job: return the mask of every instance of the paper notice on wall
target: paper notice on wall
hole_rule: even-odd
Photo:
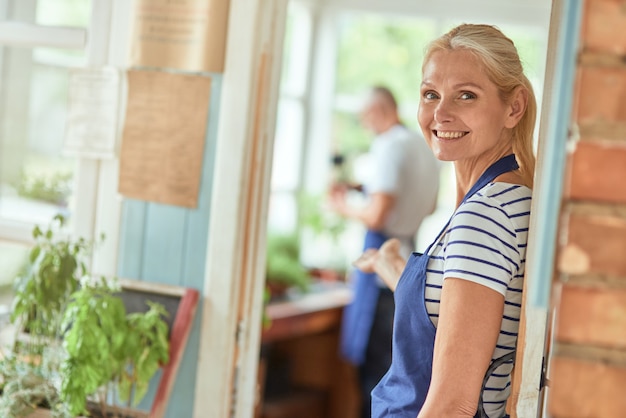
[[[229,0],[135,0],[133,37],[131,59],[131,66],[158,67],[174,68],[191,71],[223,72]]]
[[[77,69],[70,71],[68,109],[63,150],[65,154],[89,158],[113,158],[115,154],[118,104],[119,99],[120,81],[119,71],[114,68],[107,67],[96,69]]]
[[[152,71],[128,71],[128,95],[126,116],[121,147],[119,192],[125,196],[137,199],[187,207],[197,207],[210,98],[211,79],[205,76],[176,74]]]

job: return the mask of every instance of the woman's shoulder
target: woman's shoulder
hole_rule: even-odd
[[[476,202],[486,204],[490,206],[494,206],[508,212],[513,208],[529,208],[532,197],[532,190],[524,185],[501,182],[494,182],[486,185],[467,201],[467,203]]]
[[[504,225],[508,224],[514,229],[518,228],[520,223],[524,224],[528,222],[530,211],[532,195],[532,190],[525,186],[517,184],[498,182],[490,183],[478,191],[457,209],[452,224],[465,223],[485,222]]]

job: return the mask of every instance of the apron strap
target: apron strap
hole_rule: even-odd
[[[514,154],[510,154],[504,157],[503,157],[488,167],[475,184],[470,189],[463,198],[462,203],[464,202],[472,196],[478,191],[487,185],[500,175],[515,170],[519,168]]]
[[[478,409],[475,418],[488,418],[484,409],[482,395],[485,389],[488,380],[491,375],[498,367],[504,364],[515,360],[516,350],[513,351],[498,358],[492,361],[486,372],[482,385],[478,405]]]
[[[518,169],[519,167],[514,154],[510,154],[501,158],[487,168],[477,181],[465,195],[459,206],[463,204],[477,192],[487,185],[500,175]],[[433,245],[437,244],[448,227],[452,218],[452,216],[444,226],[435,239],[424,252],[425,255],[429,254],[430,250]]]
[[[519,166],[513,153],[503,157],[491,165],[487,169],[465,195],[461,202],[460,206],[480,190],[502,174],[518,169]],[[475,418],[488,418],[484,410],[482,395],[485,389],[488,380],[491,375],[499,366],[515,359],[515,351],[514,351],[492,361],[484,377],[479,398],[478,409]],[[439,241],[449,225],[452,218],[451,217],[437,237],[438,237],[428,248],[424,254],[428,254],[432,246]]]

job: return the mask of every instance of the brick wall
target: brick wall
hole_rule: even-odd
[[[626,117],[626,0],[587,0],[583,7],[579,55],[572,118],[571,142],[574,146],[568,156],[568,165],[561,218],[553,302],[556,314],[554,354],[550,363],[550,389],[548,393],[548,411],[552,418],[601,417],[626,417]]]

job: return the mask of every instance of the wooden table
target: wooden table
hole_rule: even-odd
[[[342,282],[316,282],[308,294],[293,295],[285,300],[269,303],[266,312],[272,323],[262,332],[262,343],[265,349],[270,349],[288,359],[290,385],[310,391],[312,395],[308,401],[303,398],[299,407],[293,395],[286,396],[284,400],[276,400],[264,399],[261,406],[259,416],[268,418],[292,416],[296,413],[299,418],[311,417],[320,418],[352,418],[358,416],[359,397],[354,368],[339,357],[339,334],[343,309],[352,299],[352,290]],[[268,366],[267,375],[272,373],[272,361],[262,358],[260,370]],[[305,402],[317,402],[318,405],[304,405]]]
[[[291,296],[284,300],[270,303],[265,310],[271,322],[270,326],[262,331],[262,342],[267,343],[280,340],[327,331],[340,326],[343,309],[351,301],[352,291],[348,286],[342,283],[328,283],[320,282],[314,284],[311,292],[304,294]]]

